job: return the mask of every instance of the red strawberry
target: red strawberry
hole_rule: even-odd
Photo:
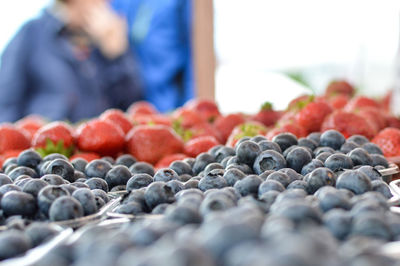
[[[195,157],[199,154],[207,151],[211,148],[219,144],[215,137],[211,136],[202,136],[191,140],[186,143],[184,147],[184,153],[191,157]]]
[[[315,96],[313,95],[301,95],[290,101],[288,105],[287,110],[292,111],[296,111],[301,109],[309,103],[314,101],[315,100]]]
[[[400,156],[400,130],[396,128],[386,128],[378,133],[373,139],[372,142],[376,144],[381,148],[383,152],[386,157]]]
[[[71,161],[75,159],[80,158],[84,159],[89,162],[96,159],[100,159],[102,157],[99,154],[91,152],[79,152],[70,157],[70,161]]]
[[[234,128],[236,126],[245,122],[245,118],[243,114],[237,113],[235,114],[231,114],[224,116],[222,116],[218,117],[214,123],[214,126],[220,134],[222,139],[222,143],[226,143],[226,141]]]
[[[262,124],[254,121],[250,121],[236,126],[231,133],[227,141],[226,145],[232,147],[234,147],[237,142],[238,141],[242,138],[246,136],[253,137],[259,135],[264,135],[268,129]]]
[[[391,107],[391,103],[393,95],[393,90],[389,90],[380,101],[382,106],[385,111],[386,112],[390,112]]]
[[[185,104],[185,107],[190,110],[192,110],[199,114],[205,121],[211,122],[215,121],[216,118],[221,115],[218,108],[217,104],[214,101],[202,99],[193,99]]]
[[[134,103],[128,108],[127,113],[132,117],[133,117],[137,115],[145,115],[154,114],[158,113],[157,108],[156,110],[155,106],[148,102],[144,101],[139,101]]]
[[[342,80],[335,80],[337,81],[332,81],[327,87],[325,93],[326,96],[329,97],[340,95],[346,95],[350,97],[351,97],[354,95],[355,91],[354,87],[346,81]]]
[[[29,115],[16,122],[15,125],[18,128],[26,130],[27,133],[29,133],[29,136],[31,140],[36,132],[43,126],[46,124],[46,120],[41,117],[37,115]]]
[[[312,102],[308,104],[302,109],[298,113],[296,116],[296,119],[299,126],[303,127],[306,131],[308,133],[319,131],[324,120],[326,116],[332,112],[332,108],[325,102],[320,101],[318,102]]]
[[[26,149],[30,147],[30,143],[28,134],[25,130],[16,128],[14,125],[6,123],[2,124],[0,124],[0,154],[2,154],[7,151],[12,150],[21,150]]]
[[[386,115],[387,127],[391,127],[398,128],[400,129],[400,119],[394,116],[390,115],[388,115],[387,117]]]
[[[339,94],[330,98],[329,99],[329,103],[332,107],[334,109],[342,109],[346,106],[350,99],[346,94]]]
[[[57,144],[62,142],[62,146],[67,149],[73,147],[75,140],[73,136],[73,128],[64,122],[57,121],[48,124],[40,128],[34,135],[32,143],[33,147],[38,148],[45,148],[48,143],[47,141],[50,140],[53,144]]]
[[[135,127],[128,133],[126,138],[127,142],[127,149],[129,153],[139,160],[148,162],[154,164],[158,161],[163,157],[170,154],[179,153],[183,150],[183,141],[170,127],[161,125],[156,125],[152,126],[146,125],[141,125],[136,127]]]
[[[182,160],[188,157],[187,155],[180,153],[175,153],[177,154],[173,154],[167,155],[165,156],[156,163],[155,168],[156,169],[160,169],[169,167],[169,165],[173,162],[178,160]]]
[[[332,113],[326,117],[321,127],[321,132],[325,131],[329,129],[333,129],[337,130],[343,134],[347,138],[353,135],[358,134],[363,135],[370,139],[374,136],[376,132],[374,130],[373,126],[365,119],[357,114],[343,111],[344,110],[337,110]]]
[[[271,103],[267,102],[263,104],[259,112],[256,114],[250,117],[250,120],[256,121],[261,123],[268,127],[271,126],[272,126],[277,122],[280,117],[280,113],[276,111],[273,110],[272,105]]]
[[[377,132],[386,127],[387,123],[386,117],[385,116],[382,112],[382,111],[376,108],[370,107],[365,107],[367,108],[362,108],[359,112],[355,112],[359,115],[364,118],[371,123],[375,127],[376,131]]]
[[[97,119],[93,119],[81,125],[77,130],[77,143],[80,150],[90,152],[94,152],[104,156],[108,155],[113,156],[119,152],[123,150],[125,141],[123,132],[121,128],[107,121]]]
[[[379,102],[371,98],[364,96],[357,96],[349,101],[347,105],[345,106],[345,110],[350,112],[353,111],[359,110],[363,108],[371,107],[379,109],[381,109]]]
[[[152,114],[148,115],[138,115],[134,117],[133,122],[134,124],[139,125],[164,125],[171,126],[172,124],[171,119],[168,117],[162,114]]]
[[[99,118],[102,120],[108,121],[118,126],[122,129],[125,134],[128,133],[133,126],[131,122],[121,110],[115,109],[110,109],[101,114]]]
[[[172,115],[172,120],[179,123],[182,127],[186,129],[196,125],[199,124],[206,122],[206,121],[200,114],[194,110],[189,109],[185,108],[178,108]]]
[[[292,122],[288,121],[288,122],[281,124],[278,127],[274,128],[267,133],[266,135],[267,139],[272,140],[273,137],[281,133],[283,133],[288,132],[293,134],[297,137],[299,138],[304,137],[307,135],[307,131],[302,127]]]
[[[1,155],[0,156],[0,168],[2,167],[4,162],[9,158],[16,157],[18,157],[21,152],[25,150],[9,150],[5,152]]]
[[[187,131],[189,131],[190,138],[188,139],[193,139],[204,136],[211,136],[215,138],[218,142],[223,143],[223,140],[220,133],[218,131],[212,124],[206,122],[202,122],[204,123],[197,124],[189,128]]]

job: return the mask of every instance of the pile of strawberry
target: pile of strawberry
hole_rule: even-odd
[[[44,156],[55,152],[63,154],[73,159],[81,157],[89,161],[106,156],[115,157],[124,153],[129,153],[141,161],[149,162],[159,168],[167,166],[174,160],[181,160],[187,157],[194,157],[216,145],[223,144],[234,146],[237,141],[244,136],[266,135],[269,139],[282,132],[291,132],[299,138],[304,137],[313,132],[335,129],[339,131],[346,137],[358,134],[363,135],[380,146],[387,157],[400,155],[400,120],[389,112],[390,94],[379,100],[363,96],[354,96],[355,90],[347,81],[333,81],[322,96],[304,95],[291,101],[287,109],[283,111],[273,110],[271,103],[265,103],[257,114],[250,115],[239,113],[222,115],[215,102],[204,100],[193,100],[169,114],[161,114],[148,102],[136,102],[125,112],[113,109],[106,111],[98,117],[76,125],[72,125],[58,121],[48,123],[43,118],[36,116],[29,116],[13,124],[0,124],[0,166],[7,158],[16,156],[23,150],[32,147]]]

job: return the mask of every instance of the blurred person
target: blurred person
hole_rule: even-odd
[[[192,7],[192,0],[114,0],[112,4],[116,11],[127,18],[128,26],[129,42],[137,60],[143,81],[145,99],[155,105],[159,111],[163,112],[170,111],[182,105],[188,100],[194,97],[194,88],[191,45]]]
[[[11,41],[3,53],[0,71],[0,121],[14,121],[29,114],[39,114],[50,119],[56,119],[69,120],[73,122],[98,115],[107,108],[115,108],[126,109],[133,101],[142,100],[142,93],[133,56],[129,48],[126,33],[127,28],[125,20],[114,13],[107,0],[55,0],[39,17],[26,23]]]

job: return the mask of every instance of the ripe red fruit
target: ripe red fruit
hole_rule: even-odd
[[[312,102],[308,104],[302,109],[298,113],[296,116],[296,119],[299,126],[303,127],[306,131],[308,133],[319,131],[324,120],[326,116],[330,114],[333,110],[327,103],[320,101],[318,102]]]
[[[367,108],[362,108],[359,112],[355,112],[359,115],[368,121],[374,126],[376,130],[375,129],[376,133],[387,126],[387,121],[385,116],[382,112],[382,111],[376,108],[370,107],[365,107]]]
[[[2,154],[7,151],[12,150],[21,150],[26,149],[30,147],[30,141],[28,135],[29,134],[24,131],[26,130],[16,128],[14,125],[6,123],[0,125],[0,154]]]
[[[137,115],[145,115],[154,114],[158,113],[157,108],[156,110],[155,106],[148,102],[144,101],[139,101],[134,103],[128,108],[127,113],[132,117],[133,117]]]
[[[133,118],[133,123],[136,125],[164,125],[171,126],[172,124],[171,119],[165,115],[161,114],[151,114],[149,115],[138,115]]]
[[[222,116],[218,117],[214,123],[214,126],[220,134],[221,136],[222,143],[226,143],[226,141],[234,128],[238,125],[243,123],[246,121],[244,115],[239,113],[235,113],[237,114],[229,114],[225,116]]]
[[[350,98],[348,95],[344,94],[338,94],[340,95],[332,96],[329,100],[329,102],[332,107],[332,108],[337,109],[342,109],[346,106],[350,99]]]
[[[219,144],[215,137],[211,136],[203,136],[192,139],[185,144],[184,149],[184,153],[191,157],[195,157],[199,154],[203,152],[206,152],[211,148]]]
[[[30,115],[18,120],[15,124],[15,126],[18,128],[23,129],[28,133],[31,140],[36,132],[43,126],[46,124],[46,121],[41,117],[37,115]]]
[[[272,140],[274,136],[279,135],[277,134],[288,132],[293,134],[298,138],[304,137],[307,135],[307,131],[302,127],[297,124],[294,123],[289,121],[290,122],[282,123],[284,124],[279,124],[278,127],[274,128],[267,133],[266,135],[267,139]]]
[[[80,158],[84,159],[88,162],[89,162],[96,159],[100,159],[102,157],[99,154],[90,152],[79,152],[70,157],[70,161],[74,160],[75,159]]]
[[[354,95],[355,91],[354,87],[346,81],[344,80],[335,80],[337,81],[332,81],[327,87],[325,93],[326,96],[329,97],[340,95],[346,95],[350,97],[351,97]]]
[[[371,107],[379,109],[381,108],[381,106],[379,102],[371,98],[364,96],[357,96],[349,101],[347,105],[345,106],[345,110],[350,112],[360,110],[364,108],[369,108]]]
[[[353,135],[358,134],[363,135],[370,139],[374,136],[376,132],[369,122],[365,119],[357,114],[343,111],[344,110],[337,110],[332,113],[326,117],[321,127],[321,132],[325,131],[329,129],[333,129],[337,130],[343,134],[347,138]]]
[[[394,116],[390,115],[388,115],[387,117],[386,115],[387,127],[391,127],[398,128],[400,129],[400,119]]]
[[[177,122],[185,129],[189,128],[198,124],[202,124],[207,121],[205,120],[199,113],[194,110],[189,109],[185,108],[179,108],[171,115],[172,120]]]
[[[272,105],[271,103],[267,102],[263,104],[259,112],[256,114],[250,117],[250,120],[259,122],[263,124],[268,127],[271,126],[272,126],[277,122],[280,117],[280,113],[276,111],[273,110]]]
[[[101,114],[99,118],[102,120],[108,121],[118,126],[122,129],[125,134],[128,133],[133,126],[131,122],[121,110],[115,109],[110,109]]]
[[[381,131],[373,138],[372,142],[376,144],[381,148],[383,152],[386,157],[399,156],[400,156],[400,130],[396,128],[386,128]]]
[[[182,160],[188,157],[187,155],[180,153],[175,153],[177,154],[173,154],[167,155],[165,156],[156,163],[155,168],[156,169],[168,168],[171,163],[178,160]]]
[[[238,141],[245,136],[252,137],[259,135],[263,135],[267,132],[267,128],[262,124],[258,122],[252,121],[251,121],[236,126],[231,133],[227,141],[226,145],[232,147],[234,147],[237,142]]]
[[[193,99],[185,104],[185,107],[196,112],[205,120],[209,122],[213,122],[217,117],[221,115],[218,108],[217,104],[213,101],[204,99]]]
[[[58,122],[53,122],[46,125],[40,128],[34,135],[32,143],[33,147],[38,148],[44,148],[48,145],[47,141],[49,140],[55,144],[62,143],[64,148],[70,148],[74,146],[75,140],[73,134],[73,128],[64,122],[60,122],[56,121]]]
[[[142,125],[135,127],[128,133],[126,138],[127,142],[127,148],[128,152],[140,161],[145,161],[154,164],[158,161],[163,157],[170,154],[178,153],[182,152],[184,145],[182,140],[170,127],[161,125],[155,125],[151,126],[147,125]]]
[[[311,102],[313,102],[315,98],[315,96],[311,95],[303,95],[299,96],[290,101],[288,105],[287,110],[292,111],[296,111],[301,109],[305,106]]]
[[[82,124],[77,130],[77,143],[80,150],[90,152],[94,152],[104,156],[114,156],[119,152],[123,150],[125,141],[123,132],[121,128],[107,121],[99,120],[100,119],[95,119]]]

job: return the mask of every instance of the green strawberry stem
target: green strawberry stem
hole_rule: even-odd
[[[74,147],[73,145],[69,147],[64,147],[64,142],[63,140],[59,140],[56,144],[51,140],[48,137],[46,140],[46,146],[43,148],[37,148],[36,151],[43,157],[44,157],[50,154],[57,153],[61,154],[69,158],[73,153],[74,149]]]

